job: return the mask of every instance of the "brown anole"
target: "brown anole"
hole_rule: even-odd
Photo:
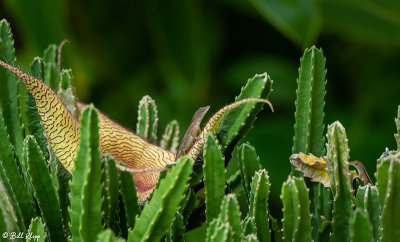
[[[205,106],[207,107],[202,107],[197,110],[193,116],[193,117],[178,147],[176,158],[176,159],[186,154],[197,140],[197,138],[201,131],[200,126],[201,122],[208,110],[209,110],[210,106]]]
[[[363,180],[365,186],[367,184],[372,184],[372,182],[364,166],[360,161],[356,160],[348,163],[353,166],[357,169],[360,178]]]

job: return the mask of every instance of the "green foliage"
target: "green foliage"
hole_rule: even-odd
[[[228,112],[222,120],[218,131],[217,136],[224,148],[226,153],[230,154],[240,139],[244,137],[247,132],[251,129],[253,124],[256,119],[256,115],[262,110],[264,103],[253,103],[244,104]],[[237,101],[248,98],[263,98],[267,99],[272,91],[272,85],[273,81],[267,73],[256,75],[248,81],[242,89],[240,94],[234,99]]]
[[[41,215],[48,231],[49,238],[54,241],[67,241],[64,231],[58,197],[56,192],[52,184],[52,181],[44,157],[40,150],[38,145],[32,136],[27,136],[25,140],[25,146],[26,158],[28,165],[28,169],[32,184],[36,200],[37,200],[41,213]]]
[[[119,182],[118,171],[115,164],[115,160],[107,155],[102,157],[104,167],[103,168],[103,177],[102,181],[103,185],[103,191],[102,196],[104,197],[104,201],[102,207],[103,214],[103,218],[108,227],[113,227],[116,219],[117,211],[119,200]]]
[[[326,80],[325,59],[320,49],[313,47],[305,50],[299,71],[293,153],[302,152],[326,157],[331,190],[291,175],[282,187],[283,220],[272,218],[274,204],[270,202],[271,185],[267,170],[263,168],[255,148],[241,139],[252,127],[262,104],[248,103],[229,112],[222,121],[217,137],[207,134],[203,153],[196,162],[203,166],[203,172],[197,174],[193,167],[195,162],[184,156],[163,171],[153,193],[147,201],[139,205],[134,181],[131,172],[118,170],[123,164],[106,155],[101,158],[99,150],[99,115],[92,104],[82,111],[80,119],[80,142],[71,181],[71,177],[58,162],[49,146],[33,99],[12,75],[0,70],[0,80],[5,88],[0,90],[0,227],[0,231],[26,232],[27,228],[42,241],[161,241],[296,241],[395,241],[400,235],[399,219],[400,163],[398,151],[386,151],[377,164],[377,183],[359,187],[353,180],[355,172],[349,170],[349,150],[346,132],[341,123],[336,122],[328,127],[326,153],[324,147],[324,104]],[[50,45],[46,50],[43,58],[35,58],[31,65],[31,73],[54,89],[67,107],[76,117],[80,116],[76,106],[76,100],[71,70],[58,70],[58,45]],[[280,3],[253,0],[253,5],[280,30],[289,35],[300,45],[312,40],[317,29],[314,22],[320,15],[304,16],[305,12],[317,7],[310,2],[303,2],[304,13],[291,12],[294,19],[306,19],[312,26],[295,28],[298,24],[291,21],[281,21]],[[157,145],[157,108],[153,99],[146,95],[139,104],[137,132],[148,141]],[[271,91],[272,80],[266,73],[249,79],[236,100],[252,97],[267,98]],[[10,63],[15,64],[13,42],[8,23],[3,20],[0,24],[0,55],[4,55]],[[179,142],[179,127],[177,121],[171,121],[166,127],[160,143],[162,148],[175,152]],[[396,140],[399,144],[400,108],[396,121],[397,130]],[[224,156],[230,161],[226,169]],[[21,123],[25,128],[25,143],[23,142],[24,134]]]
[[[171,222],[173,222],[175,213],[178,211],[180,204],[184,197],[184,193],[187,188],[187,182],[194,162],[187,157],[183,157],[178,160],[176,164],[160,183],[159,187],[155,190],[151,200],[145,205],[141,214],[137,219],[135,227],[129,233],[128,241],[158,241],[165,235]]]
[[[4,121],[2,112],[0,109],[0,137],[2,137],[0,140],[0,158],[1,164],[0,168],[1,172],[0,173],[6,190],[10,197],[11,201],[16,201],[11,204],[15,210],[15,215],[19,218],[23,218],[23,221],[19,220],[19,226],[23,228],[27,227],[29,225],[30,219],[34,216],[33,203],[30,192],[28,191],[23,178],[23,174],[20,174],[16,159],[14,159],[13,148],[7,133],[7,128]]]
[[[375,186],[366,185],[358,188],[356,198],[354,202],[357,207],[366,211],[368,216],[369,222],[371,223],[373,231],[373,239],[378,242],[380,235],[379,229],[381,225],[381,218],[380,220],[381,209],[377,187]]]
[[[71,192],[70,196],[71,204],[70,214],[71,220],[71,230],[73,240],[92,241],[96,239],[97,235],[102,229],[101,220],[102,220],[101,207],[104,198],[101,195],[103,185],[101,182],[101,161],[99,152],[98,115],[92,104],[83,110],[80,122],[80,142],[75,161],[75,167],[72,173],[73,177],[71,184]]]
[[[257,236],[260,241],[271,241],[271,233],[269,224],[268,203],[269,194],[270,188],[269,177],[266,170],[264,169],[256,172],[252,180],[251,186],[251,191],[250,208],[249,215],[254,216],[254,220],[256,227]]]
[[[23,132],[20,117],[20,113],[16,110],[19,110],[19,83],[17,77],[5,69],[1,68],[0,73],[0,84],[2,88],[0,88],[0,106],[2,110],[5,124],[9,128],[7,129],[11,142],[15,149],[15,153],[19,161],[22,161],[23,147]],[[1,56],[8,64],[15,65],[16,62],[14,46],[14,42],[9,23],[5,20],[0,20],[0,50]]]
[[[137,215],[139,215],[141,211],[138,203],[138,199],[134,181],[132,178],[132,174],[129,172],[119,171],[119,177],[120,195],[122,198],[128,228],[133,228],[135,223],[135,219]]]
[[[219,219],[228,223],[229,225],[230,234],[229,237],[231,241],[235,241],[237,242],[241,241],[241,216],[238,202],[234,194],[227,194],[229,195],[225,196],[223,202],[222,200],[220,215],[219,214]]]
[[[255,218],[250,216],[247,216],[246,218],[242,220],[241,226],[242,232],[242,238],[246,236],[251,234],[255,234],[257,233],[257,229],[255,223]]]
[[[398,223],[400,216],[400,203],[398,202],[400,198],[400,166],[399,153],[390,155],[383,160],[381,164],[382,168],[378,168],[378,190],[381,198],[383,198],[381,203],[382,209],[381,219],[382,221],[382,228],[381,237],[382,241],[395,241],[399,238],[400,234],[400,227]],[[379,177],[385,175],[387,176],[380,179],[381,180],[386,179],[386,182],[379,184],[379,178]],[[383,168],[387,168],[387,170],[382,171]],[[387,164],[389,165],[382,166],[382,164]],[[385,189],[382,185],[386,185]]]
[[[38,217],[34,219],[33,218],[29,227],[29,230],[32,234],[32,236],[38,236],[38,238],[36,241],[44,242],[46,237],[45,228],[45,227],[40,218],[41,217]]]
[[[311,241],[311,217],[309,208],[310,206],[310,202],[308,198],[308,190],[303,179],[295,177],[289,177],[287,181],[283,184],[282,189],[283,215],[284,213],[283,224],[283,232],[285,241]]]
[[[13,231],[18,232],[20,231],[14,209],[11,204],[11,202],[8,196],[3,183],[1,179],[0,182],[0,191],[2,195],[1,197],[0,195],[0,228],[2,232],[5,231]]]
[[[301,152],[305,154],[311,153],[319,157],[323,156],[325,153],[324,143],[325,145],[325,138],[323,134],[324,130],[324,124],[325,88],[327,82],[326,77],[325,58],[322,51],[314,46],[305,50],[303,56],[300,61],[299,76],[297,80],[298,87],[296,91],[297,97],[295,104],[296,108],[295,117],[295,124],[294,128],[295,134],[293,140],[294,144],[291,152],[295,154]],[[311,206],[313,231],[313,240],[319,241],[319,232],[321,224],[318,206],[313,206],[318,204],[321,197],[318,194],[318,185],[309,183],[310,190],[310,199],[313,201]],[[299,174],[292,169],[294,175]]]
[[[253,177],[256,171],[260,169],[261,168],[260,161],[259,157],[257,155],[254,147],[253,147],[249,144],[246,143],[241,145],[238,151],[238,158],[241,177],[242,184],[248,198],[250,198],[250,185],[252,182]]]
[[[297,80],[298,87],[296,93],[297,94],[295,118],[296,122],[294,128],[295,132],[294,141],[294,145],[292,149],[292,153],[299,153],[301,152],[305,154],[311,153],[319,157],[324,155],[325,151],[324,147],[325,139],[323,135],[324,129],[324,109],[325,103],[324,99],[326,94],[325,87],[327,82],[325,78],[326,74],[325,63],[326,61],[322,51],[314,46],[305,50],[303,56],[300,61],[301,63],[299,70],[299,77]]]
[[[219,215],[220,211],[220,205],[222,201],[225,194],[225,174],[224,159],[219,145],[213,135],[208,135],[206,139],[206,143],[204,151],[204,168],[203,166],[204,174],[205,200],[206,208],[206,214],[207,222],[209,223]]]
[[[178,211],[175,215],[175,219],[173,223],[170,226],[168,233],[166,237],[166,241],[182,241],[185,229],[184,222],[184,218]]]
[[[51,44],[44,52],[43,60],[44,62],[44,78],[43,80],[46,85],[50,87],[57,93],[59,88],[59,77],[60,73],[57,69],[57,62],[56,64],[57,56],[57,52],[58,46],[54,44]]]
[[[136,131],[138,135],[147,140],[154,143],[157,141],[158,115],[157,107],[155,102],[150,96],[146,95],[140,100],[138,110],[138,116],[137,127]]]
[[[327,139],[328,139],[327,150],[327,159],[328,171],[331,183],[331,188],[334,195],[333,210],[333,217],[332,226],[333,228],[332,241],[342,241],[349,237],[350,219],[353,213],[352,204],[353,191],[351,184],[351,176],[348,163],[349,159],[349,154],[348,141],[345,130],[340,122],[337,121],[328,126]]]
[[[180,131],[178,122],[175,120],[170,121],[168,124],[165,128],[164,134],[162,136],[160,143],[161,148],[169,150],[172,152],[176,153],[177,152],[177,148],[179,144],[179,133]]]
[[[222,222],[218,219],[214,219],[209,225],[207,232],[207,237],[206,242],[219,241],[228,241],[229,237],[229,224],[225,222],[225,223]]]
[[[35,102],[31,94],[27,91],[25,87],[23,87],[22,94],[21,96],[26,97],[20,104],[24,106],[21,111],[22,116],[24,123],[25,129],[25,133],[28,134],[33,135],[40,148],[44,155],[46,160],[49,159],[50,155],[48,149],[49,144],[45,135],[44,127],[40,124],[40,118],[36,105],[35,107]],[[30,70],[33,76],[40,80],[43,80],[44,72],[44,64],[41,58],[37,57],[33,61],[30,66]]]
[[[350,237],[352,241],[369,242],[376,241],[373,237],[372,225],[369,221],[368,216],[364,210],[360,208],[357,208],[354,212],[350,224]]]

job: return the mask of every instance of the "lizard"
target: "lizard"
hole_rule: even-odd
[[[150,143],[134,133],[118,124],[97,109],[99,116],[99,149],[102,154],[111,154],[117,162],[121,162],[129,166],[125,170],[131,171],[137,191],[139,202],[145,201],[152,191],[157,183],[160,171],[167,165],[175,162],[177,156],[173,153],[158,146]],[[0,65],[11,72],[19,78],[33,97],[44,128],[46,136],[53,151],[60,162],[67,171],[72,174],[75,159],[80,140],[79,120],[71,113],[68,110],[54,91],[39,80],[0,60]],[[268,104],[273,112],[272,104],[266,99],[248,98],[233,103],[224,107],[214,114],[209,120],[198,137],[193,141],[182,143],[191,146],[186,153],[191,159],[195,160],[204,146],[206,135],[210,133],[215,134],[224,115],[230,110],[242,104],[250,102],[263,102]],[[86,105],[78,102],[78,107],[81,111]]]
[[[354,161],[349,162],[349,164],[356,168],[358,172],[359,177],[363,180],[364,184],[364,185],[371,184],[372,184],[372,182],[365,168],[365,167],[360,161],[356,160]]]
[[[197,139],[198,139],[198,135],[201,133],[200,126],[201,122],[208,110],[209,110],[210,106],[205,106],[207,107],[202,107],[197,110],[193,116],[193,117],[178,147],[176,158],[178,158],[183,155],[187,154],[187,153],[194,144]]]

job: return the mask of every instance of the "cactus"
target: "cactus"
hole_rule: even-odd
[[[310,206],[310,202],[308,197],[309,193],[308,189],[305,184],[304,180],[301,178],[293,177],[289,176],[288,180],[283,184],[282,189],[282,193],[281,197],[283,204],[283,211],[284,217],[282,221],[283,225],[284,241],[311,241],[311,223]]]
[[[57,60],[57,45],[53,44],[51,44],[44,52],[44,58],[43,56],[44,66],[44,83],[57,93],[59,88],[59,72],[58,72],[56,60]]]
[[[99,242],[124,242],[125,240],[121,238],[116,238],[112,230],[108,229],[107,229],[99,233],[96,241]]]
[[[5,232],[19,232],[20,230],[15,212],[14,208],[12,207],[11,202],[5,188],[2,180],[0,180],[0,192],[3,196],[0,196],[0,228],[2,233]],[[21,228],[22,231],[25,228]]]
[[[114,159],[108,155],[102,156],[103,164],[103,192],[102,196],[104,197],[103,207],[102,210],[104,214],[103,217],[107,226],[113,228],[116,217],[116,213],[118,205],[119,199],[119,182],[118,171],[116,167]]]
[[[248,199],[250,199],[250,185],[255,172],[261,168],[260,160],[256,153],[255,148],[250,145],[251,144],[246,143],[241,145],[238,151],[238,158],[241,177],[242,183]]]
[[[57,193],[53,187],[51,179],[46,163],[38,145],[31,135],[26,137],[24,150],[25,149],[28,166],[29,175],[30,175],[34,191],[35,197],[38,202],[39,207],[47,229],[48,229],[50,239],[56,241],[67,241],[64,231]]]
[[[327,164],[331,185],[331,189],[334,195],[333,212],[333,219],[332,224],[333,228],[332,241],[342,241],[349,237],[350,217],[351,219],[353,211],[352,208],[352,196],[353,192],[351,184],[351,177],[348,164],[349,158],[349,153],[348,142],[345,129],[340,122],[337,121],[328,126],[327,139],[328,139],[327,150]]]
[[[255,218],[250,216],[248,216],[242,220],[241,225],[242,234],[242,238],[243,240],[245,236],[252,234],[256,234],[257,230],[255,223]]]
[[[158,114],[157,107],[155,102],[150,96],[146,95],[140,100],[138,109],[138,113],[137,130],[136,129],[137,134],[141,136],[143,138],[153,143],[155,143],[157,139],[158,118]]]
[[[185,229],[184,222],[184,218],[178,211],[175,215],[175,219],[171,225],[170,225],[168,233],[166,237],[166,241],[170,242],[177,241],[183,241],[183,237]]]
[[[325,142],[325,139],[323,135],[324,129],[323,119],[324,120],[325,91],[326,82],[325,75],[326,77],[325,61],[322,50],[313,47],[305,50],[303,56],[300,61],[301,65],[299,69],[299,78],[297,79],[298,87],[296,94],[297,94],[295,118],[296,122],[294,128],[295,132],[294,141],[294,145],[292,149],[292,153],[311,153],[317,156],[322,156],[325,152],[324,146]]]
[[[220,211],[220,205],[222,201],[225,194],[225,172],[224,159],[219,145],[213,135],[208,135],[206,139],[206,143],[204,153],[204,167],[203,165],[204,175],[205,198],[206,208],[206,214],[207,222],[209,223],[219,215]]]
[[[277,220],[271,216],[268,206],[270,188],[268,172],[262,168],[255,148],[245,141],[236,146],[253,124],[264,103],[271,104],[265,99],[271,91],[272,82],[268,74],[256,75],[249,80],[234,103],[221,109],[210,119],[186,156],[176,160],[175,154],[179,141],[179,127],[176,121],[171,121],[167,126],[161,140],[157,143],[157,110],[154,100],[146,95],[139,104],[138,133],[143,139],[113,122],[92,106],[76,102],[71,70],[60,70],[58,45],[50,45],[42,58],[35,58],[31,65],[32,77],[1,61],[1,65],[21,78],[23,85],[10,73],[0,70],[0,81],[5,88],[0,90],[0,194],[0,231],[27,232],[28,226],[32,233],[40,236],[40,241],[142,241],[180,241],[194,239],[205,241],[346,241],[395,241],[400,235],[399,219],[400,169],[399,153],[400,133],[400,106],[395,120],[397,129],[395,136],[398,146],[396,151],[387,150],[377,162],[377,183],[363,186],[352,180],[357,174],[349,169],[349,148],[345,130],[338,121],[328,127],[326,153],[324,147],[324,132],[325,60],[320,49],[313,47],[306,50],[301,60],[298,82],[294,144],[290,160],[294,166],[316,182],[323,183],[328,189],[292,174],[282,186],[283,220]],[[15,65],[13,42],[8,23],[3,20],[0,24],[0,55],[4,55],[6,61]],[[66,119],[74,126],[54,132],[51,125],[61,126]],[[75,138],[70,142],[60,142],[55,135],[60,133]],[[54,114],[54,105],[60,110],[58,120]],[[195,158],[198,165],[202,170],[193,170]],[[227,169],[224,157],[230,160]],[[127,160],[125,154],[136,158]],[[353,184],[356,195],[353,203]],[[46,100],[40,97],[46,94]]]
[[[161,148],[169,150],[174,153],[175,153],[177,152],[177,148],[179,144],[179,135],[180,131],[178,122],[176,120],[172,120],[166,127],[163,136],[162,134],[162,139],[160,143]]]
[[[37,216],[34,220],[33,218],[29,227],[29,230],[32,236],[34,236],[32,239],[36,240],[34,241],[45,242],[46,237],[45,228],[45,227],[40,218],[38,217]]]
[[[299,76],[297,80],[298,87],[296,91],[297,97],[295,104],[296,108],[294,129],[295,133],[293,140],[294,144],[291,153],[296,154],[301,152],[305,154],[311,153],[319,157],[323,156],[325,152],[324,146],[325,138],[323,134],[324,130],[324,107],[325,103],[324,99],[326,94],[325,87],[327,82],[325,78],[326,74],[325,61],[322,50],[314,46],[305,50],[303,56],[300,61]],[[313,230],[313,240],[318,241],[319,235],[320,220],[317,206],[313,206],[319,202],[318,195],[318,186],[313,184],[308,184],[311,190],[309,198],[313,201],[311,209],[313,216],[312,220]],[[292,169],[292,174],[297,174]]]
[[[225,196],[223,201],[222,201],[220,214],[219,216],[219,220],[226,222],[229,224],[231,241],[235,241],[237,242],[241,241],[241,222],[240,220],[241,216],[239,208],[239,205],[235,195],[233,194],[227,194],[229,195]]]
[[[22,127],[19,110],[19,82],[15,76],[3,69],[4,70],[0,70],[0,91],[0,106],[2,110],[5,124],[7,127],[7,131],[11,142],[15,149],[15,153],[20,162],[23,158],[22,156],[23,152],[23,144],[24,140]],[[15,51],[13,46],[14,42],[11,32],[10,25],[6,20],[0,20],[0,52],[3,58],[10,64],[15,65],[16,58],[15,57]]]
[[[78,107],[74,88],[72,85],[73,79],[72,71],[73,70],[69,69],[67,70],[63,70],[60,74],[60,81],[58,95],[66,107],[76,118],[80,118],[80,111]]]
[[[260,241],[271,241],[271,233],[269,225],[268,202],[269,192],[270,188],[269,177],[266,170],[264,169],[256,172],[252,180],[251,187],[251,191],[250,208],[249,215],[255,217],[255,223],[257,231],[256,235]]]
[[[79,146],[75,162],[75,168],[73,171],[73,178],[71,184],[71,192],[70,196],[71,204],[70,214],[71,220],[71,230],[73,240],[92,241],[96,239],[97,235],[101,230],[101,208],[103,200],[101,196],[102,187],[101,180],[101,163],[98,145],[99,141],[98,134],[98,117],[97,112],[91,104],[82,113],[80,129],[81,137]]]
[[[57,162],[57,172],[56,174],[58,179],[58,183],[57,192],[59,200],[62,217],[63,222],[65,231],[68,237],[71,235],[70,227],[69,225],[71,220],[70,217],[68,210],[71,204],[70,203],[69,195],[71,191],[69,184],[70,184],[71,178],[72,177],[67,174],[66,174],[65,170],[61,163]]]
[[[380,215],[381,213],[381,207],[379,201],[378,191],[376,186],[366,185],[358,188],[356,197],[354,201],[356,207],[361,209],[367,212],[367,217],[372,226],[373,238],[375,241],[379,241],[379,229],[381,225]]]
[[[251,128],[256,119],[256,115],[263,109],[263,103],[248,103],[228,112],[221,122],[217,135],[218,138],[221,142],[226,154],[230,154],[239,141]],[[267,73],[256,75],[248,81],[241,91],[239,95],[235,98],[235,102],[248,98],[261,98],[268,99],[268,97],[272,91],[272,85],[273,81]]]
[[[254,234],[251,234],[247,235],[244,239],[244,241],[249,242],[256,242],[260,240],[257,240],[257,236]]]
[[[135,223],[135,219],[138,214],[140,214],[140,208],[138,203],[138,199],[135,186],[134,181],[132,178],[132,174],[129,172],[123,171],[119,171],[119,177],[120,195],[121,195],[124,207],[124,210],[126,214],[127,224],[129,228],[133,228]]]
[[[376,241],[373,238],[372,226],[369,221],[368,216],[364,211],[363,209],[359,208],[357,208],[354,213],[350,223],[350,235],[351,241],[369,242]]]
[[[2,137],[0,141],[0,158],[2,171],[1,174],[4,185],[6,190],[9,195],[11,200],[14,201],[12,204],[15,210],[16,216],[19,218],[23,218],[23,221],[19,220],[19,226],[24,228],[28,226],[30,222],[30,220],[34,215],[33,205],[33,201],[31,197],[31,193],[27,189],[23,178],[19,171],[19,168],[14,157],[13,146],[11,142],[7,133],[7,128],[5,125],[3,117],[2,111],[0,108],[0,137]]]
[[[183,202],[182,203],[181,208],[179,212],[183,217],[184,223],[184,225],[186,225],[188,221],[190,215],[196,204],[196,193],[192,190],[194,189],[190,189],[186,194],[186,196]]]
[[[400,203],[398,202],[400,198],[400,162],[399,157],[400,153],[389,156],[378,162],[378,170],[377,177],[378,183],[377,185],[379,193],[382,208],[381,221],[382,219],[381,240],[384,241],[395,241],[399,238],[400,234],[400,227],[398,223],[400,219]]]
[[[279,224],[277,220],[270,215],[269,218],[271,222],[271,227],[273,231],[275,233],[274,240],[275,238],[275,242],[283,242],[283,238],[282,229]]]
[[[230,241],[229,238],[229,224],[226,222],[224,223],[218,219],[214,219],[209,225],[207,231],[206,242],[221,241]]]
[[[153,241],[161,239],[167,231],[172,221],[180,203],[184,199],[183,194],[187,187],[187,182],[193,165],[193,161],[186,157],[182,157],[177,162],[176,166],[171,169],[166,176],[160,183],[159,187],[155,190],[151,200],[145,205],[141,214],[137,219],[133,230],[129,232],[128,241]]]
[[[26,98],[21,102],[25,107],[21,111],[24,122],[25,129],[25,133],[34,136],[40,148],[43,153],[46,160],[48,160],[50,155],[48,149],[49,144],[45,135],[44,128],[40,122],[40,116],[36,107],[35,102],[31,94],[27,91],[25,87],[23,87],[22,93],[21,97],[22,96]],[[41,58],[36,57],[32,63],[31,62],[30,68],[32,75],[39,80],[43,80],[44,70],[44,64]]]

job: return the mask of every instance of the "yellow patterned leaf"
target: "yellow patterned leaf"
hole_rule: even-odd
[[[329,176],[327,170],[327,165],[325,160],[321,158],[319,158],[311,154],[310,155],[306,155],[302,153],[298,153],[300,154],[294,154],[290,157],[290,161],[297,171],[299,171],[303,173],[305,177],[309,177],[312,181],[321,183],[326,187],[330,187],[330,183]]]

